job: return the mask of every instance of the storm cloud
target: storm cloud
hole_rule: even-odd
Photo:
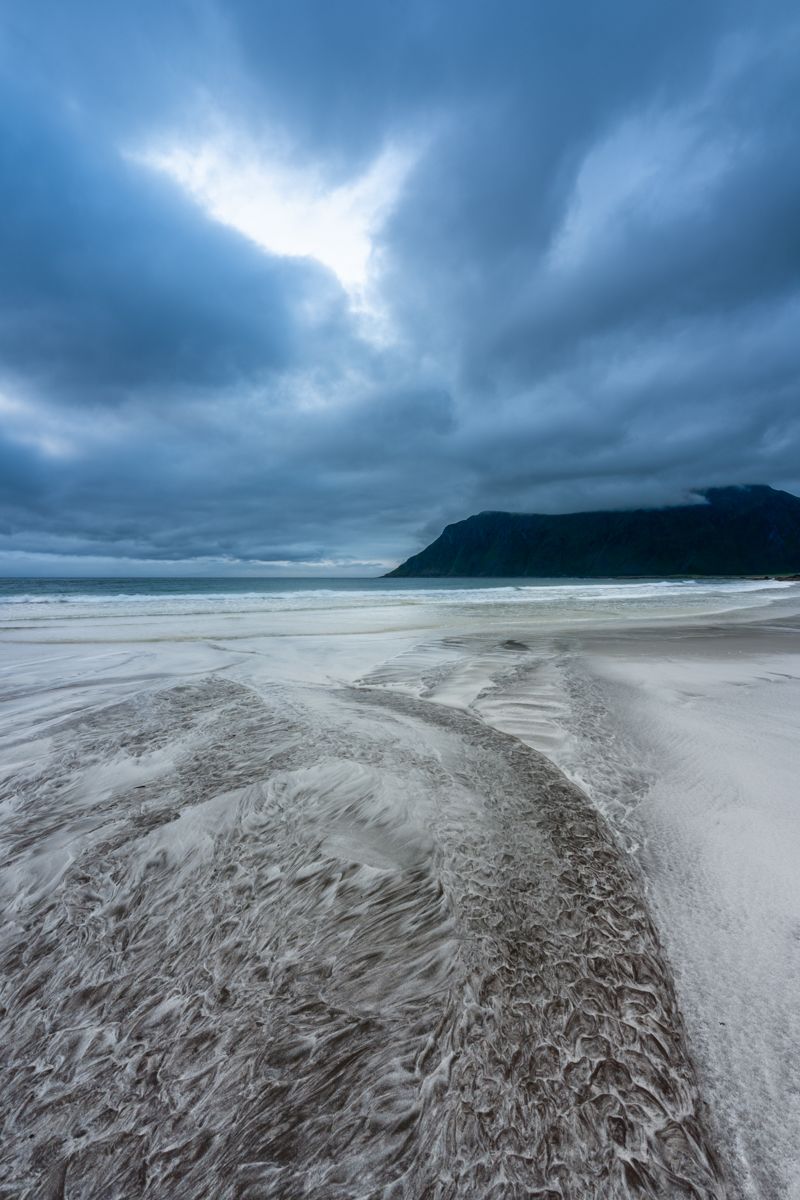
[[[177,0],[171,3],[6,3],[0,43],[0,572],[376,572],[420,548],[445,522],[488,508],[559,511],[681,501],[695,487],[758,481],[800,492],[800,166],[796,130],[800,20],[790,3],[608,3],[345,0]]]

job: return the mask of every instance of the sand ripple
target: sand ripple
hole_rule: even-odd
[[[3,811],[4,896],[11,913],[2,936],[2,1092],[8,1196],[266,1198],[438,1197],[701,1198],[724,1196],[669,978],[634,870],[588,802],[541,755],[465,713],[372,687],[326,695],[310,688],[262,695],[217,678],[124,702],[60,729],[41,768],[10,778]]]

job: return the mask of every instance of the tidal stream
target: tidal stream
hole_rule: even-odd
[[[36,766],[23,765],[5,777],[1,1023],[4,1197],[64,1197],[70,1200],[253,1200],[535,1197],[568,1200],[728,1196],[713,1150],[672,984],[643,896],[638,870],[589,801],[543,755],[465,712],[382,687],[250,686],[213,674],[86,711],[50,727]]]

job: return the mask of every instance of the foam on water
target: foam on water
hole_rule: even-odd
[[[182,614],[206,614],[213,611],[236,612],[321,611],[378,605],[382,607],[434,604],[438,606],[525,606],[568,614],[573,609],[578,613],[586,609],[598,614],[621,605],[634,611],[643,602],[653,614],[659,606],[685,603],[692,609],[715,611],[768,604],[793,584],[781,580],[713,579],[602,581],[497,580],[493,581],[368,579],[220,581],[170,580],[63,580],[21,581],[0,579],[0,618],[16,619],[28,612],[30,620],[47,616],[49,610],[61,608],[102,616],[105,610]]]

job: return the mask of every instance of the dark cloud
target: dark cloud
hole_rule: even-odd
[[[2,97],[0,139],[3,220],[0,224],[0,306],[0,353],[5,371],[44,380],[55,400],[109,403],[142,389],[180,390],[210,387],[290,368],[308,353],[315,337],[343,336],[343,298],[326,273],[311,262],[270,258],[247,243],[240,235],[210,222],[167,184],[124,159],[113,146],[93,144],[79,118],[19,106],[19,95],[9,89]],[[320,314],[312,325],[298,315],[312,297]]]
[[[800,338],[800,161],[795,151],[800,25],[792,5],[619,0],[606,4],[409,0],[271,0],[177,0],[176,4],[38,1],[5,5],[0,53],[0,537],[8,571],[41,554],[67,571],[81,560],[228,561],[393,560],[413,550],[443,522],[482,508],[560,509],[679,500],[691,487],[757,480],[800,491]],[[329,268],[313,259],[273,255],[214,219],[177,184],[144,165],[138,150],[169,143],[190,147],[220,135],[254,151],[278,142],[285,162],[328,188],[352,184],[392,145],[414,158],[404,185],[374,236],[373,318],[366,316]]]

